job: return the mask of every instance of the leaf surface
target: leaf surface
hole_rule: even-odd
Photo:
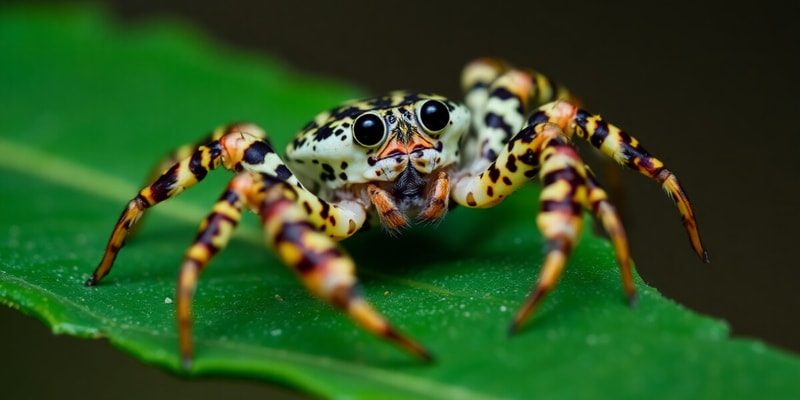
[[[376,229],[343,242],[357,262],[366,297],[395,324],[433,350],[437,362],[426,366],[356,328],[345,318],[308,295],[290,272],[267,253],[254,217],[250,214],[230,245],[201,277],[195,304],[196,360],[192,374],[243,376],[286,384],[304,392],[327,397],[442,398],[474,399],[543,396],[551,398],[800,398],[800,360],[755,341],[730,339],[726,323],[695,314],[666,299],[638,279],[639,306],[631,310],[624,301],[612,249],[606,240],[586,232],[560,283],[520,334],[508,338],[507,325],[532,286],[542,259],[542,240],[535,227],[538,190],[529,186],[491,210],[455,209],[438,227],[416,227],[393,239]],[[351,86],[298,74],[274,60],[223,50],[192,29],[174,22],[120,31],[101,14],[83,9],[30,10],[6,8],[0,15],[0,54],[12,55],[0,62],[0,199],[0,301],[44,321],[55,333],[105,339],[141,360],[180,374],[173,303],[177,271],[183,252],[230,175],[219,171],[182,197],[153,209],[140,234],[122,251],[111,274],[98,287],[82,285],[101,257],[110,230],[125,203],[135,194],[149,168],[172,148],[193,141],[218,124],[246,119],[267,128],[275,144],[282,147],[316,113],[362,93]]]

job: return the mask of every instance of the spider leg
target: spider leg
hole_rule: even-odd
[[[559,126],[553,123],[543,123],[524,128],[505,146],[496,159],[480,174],[465,174],[455,180],[451,196],[457,203],[470,207],[490,207],[498,203],[538,174],[543,183],[537,224],[546,241],[546,257],[539,278],[531,294],[515,317],[509,331],[515,332],[534,310],[547,293],[555,286],[570,254],[579,239],[583,224],[582,209],[589,209],[597,215],[612,238],[619,263],[625,291],[631,303],[635,297],[627,241],[618,216],[608,201],[607,196],[572,146],[568,137]]]
[[[580,102],[564,86],[531,69],[517,69],[502,60],[490,58],[479,58],[467,64],[462,73],[462,88],[465,93],[465,101],[472,113],[472,130],[463,139],[462,153],[466,164],[470,164],[472,172],[479,172],[495,159],[502,148],[524,124],[524,116],[528,107],[536,107],[559,99],[576,103]]]
[[[360,294],[354,272],[354,262],[334,240],[317,230],[309,221],[308,216],[297,203],[299,196],[293,187],[272,176],[245,172],[235,176],[202,225],[193,243],[187,251],[180,272],[176,300],[181,360],[184,369],[190,369],[193,357],[192,330],[192,302],[198,277],[218,251],[226,246],[240,218],[243,205],[254,210],[261,216],[269,246],[283,263],[292,268],[311,293],[342,311],[367,331],[393,342],[410,353],[424,360],[432,360],[429,352],[413,340],[401,334],[370,306]]]
[[[190,370],[193,357],[192,328],[192,303],[199,275],[218,252],[226,246],[230,239],[241,218],[242,208],[251,189],[249,173],[243,173],[233,178],[225,191],[201,225],[199,231],[192,244],[187,251],[181,265],[176,296],[176,314],[179,336],[179,344],[182,367],[186,370]]]
[[[181,146],[174,150],[158,161],[148,176],[148,182],[153,182],[166,170],[175,164],[186,158],[190,157],[200,146],[207,145],[222,138],[225,135],[236,132],[245,132],[252,136],[262,139],[266,139],[266,134],[262,129],[255,125],[248,123],[233,123],[219,126],[205,135],[199,141]]]
[[[537,217],[537,224],[546,241],[546,256],[537,281],[530,295],[515,316],[510,329],[511,334],[516,332],[545,296],[556,284],[574,247],[577,243],[583,227],[582,209],[588,202],[588,186],[584,164],[564,134],[557,127],[550,125],[542,133],[544,137],[539,157],[541,168],[539,175],[543,185],[540,195],[540,211]]]
[[[87,287],[95,285],[105,276],[109,273],[118,254],[130,232],[144,214],[145,210],[163,201],[176,196],[203,179],[209,171],[218,167],[223,161],[224,149],[219,140],[214,140],[196,147],[192,152],[184,151],[186,156],[162,172],[152,183],[141,190],[128,204],[121,214],[113,230],[102,259],[90,278],[86,282]],[[235,125],[231,127],[244,127]]]
[[[584,166],[586,174],[587,196],[585,206],[588,210],[592,211],[599,220],[608,234],[614,248],[621,274],[623,286],[625,292],[630,306],[636,306],[636,291],[633,280],[630,256],[627,239],[623,225],[619,216],[615,208],[608,199],[608,195],[605,190],[601,187],[594,174],[588,166]]]
[[[663,162],[647,152],[637,139],[629,135],[617,127],[603,120],[600,116],[592,114],[569,103],[558,101],[542,106],[528,118],[527,126],[533,126],[546,122],[555,123],[561,127],[567,135],[575,135],[586,140],[599,150],[619,163],[644,175],[658,182],[673,201],[678,209],[684,226],[689,236],[691,246],[702,260],[706,263],[710,261],[707,253],[702,244],[693,210],[687,196],[678,181],[677,177],[664,166]]]
[[[478,173],[494,160],[511,137],[523,127],[526,110],[559,100],[580,106],[583,102],[574,95],[564,86],[544,75],[532,69],[517,69],[505,61],[492,58],[479,58],[467,64],[462,73],[462,88],[465,93],[465,101],[472,113],[472,125],[474,129],[467,133],[463,140],[462,155],[471,172]],[[618,204],[624,201],[621,171],[606,157],[598,157],[604,164],[603,175],[607,178],[613,197]]]
[[[432,356],[424,347],[398,331],[381,315],[370,306],[360,293],[355,274],[355,263],[335,241],[315,228],[302,208],[298,206],[299,193],[291,186],[266,175],[261,175],[265,189],[258,211],[264,225],[268,243],[275,252],[279,259],[294,270],[309,292],[342,311],[364,329],[384,339],[388,340],[417,357],[425,361],[432,361]]]
[[[219,130],[192,151],[180,150],[174,154],[184,157],[167,169],[151,184],[142,189],[123,211],[113,231],[102,260],[86,284],[95,285],[108,273],[131,228],[141,217],[146,209],[179,194],[204,178],[209,171],[221,165],[226,169],[238,172],[201,227],[182,264],[177,291],[177,314],[182,365],[190,368],[193,353],[191,319],[191,305],[199,274],[211,260],[228,242],[245,206],[261,215],[269,245],[283,262],[294,269],[311,293],[340,309],[366,330],[395,344],[423,360],[432,360],[429,352],[416,342],[396,330],[378,312],[373,309],[359,293],[352,260],[335,242],[351,235],[366,221],[366,206],[355,200],[341,200],[334,204],[318,198],[302,185],[274,151],[262,130],[252,125],[233,125],[236,129]]]
[[[91,276],[86,282],[86,286],[93,286],[109,273],[119,252],[133,228],[147,209],[161,202],[176,196],[205,178],[209,171],[221,165],[226,169],[232,171],[247,170],[269,174],[297,187],[301,203],[309,216],[309,220],[320,230],[333,238],[340,239],[353,235],[366,219],[366,212],[361,205],[354,202],[342,201],[336,204],[331,204],[318,198],[303,187],[273,149],[263,130],[253,124],[233,124],[214,131],[207,142],[196,147],[193,152],[181,149],[174,155],[188,155],[163,171],[155,181],[141,190],[128,204],[121,214],[113,230],[102,259]]]
[[[184,145],[179,147],[158,161],[148,174],[146,182],[154,182],[167,170],[174,165],[187,158],[191,157],[199,147],[211,144],[227,134],[237,132],[246,132],[251,135],[259,138],[266,139],[266,134],[260,127],[247,123],[233,123],[231,124],[223,125],[216,128],[194,143]],[[138,221],[132,225],[127,235],[129,238],[135,236],[142,224],[146,215],[142,214]]]

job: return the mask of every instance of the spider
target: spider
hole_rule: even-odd
[[[337,243],[375,221],[392,233],[414,221],[433,222],[441,220],[453,203],[471,208],[493,207],[537,175],[542,183],[537,224],[548,246],[537,282],[510,325],[510,332],[516,332],[554,285],[581,233],[584,209],[594,214],[608,232],[620,267],[624,292],[632,305],[636,299],[626,234],[606,193],[573,147],[574,137],[583,139],[617,162],[658,182],[677,206],[694,250],[705,263],[709,259],[702,245],[690,203],[674,174],[642,147],[636,139],[599,117],[580,108],[578,100],[562,86],[530,69],[518,69],[501,60],[484,58],[471,61],[462,72],[465,104],[434,94],[401,91],[349,103],[322,113],[300,131],[280,158],[262,128],[245,122],[219,127],[199,143],[177,149],[161,165],[165,168],[127,204],[113,230],[102,259],[85,285],[97,285],[109,272],[120,249],[146,209],[174,197],[202,180],[210,170],[221,166],[235,174],[203,223],[180,268],[176,297],[181,365],[189,370],[193,357],[192,328],[192,302],[199,274],[227,244],[246,207],[258,215],[262,221],[268,246],[283,263],[292,268],[309,292],[347,314],[364,329],[391,342],[422,360],[432,360],[430,351],[394,327],[359,294],[354,262]]]

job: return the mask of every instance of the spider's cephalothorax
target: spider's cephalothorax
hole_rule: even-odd
[[[388,95],[350,103],[321,114],[295,137],[286,150],[286,160],[289,167],[308,188],[322,198],[329,201],[341,198],[353,198],[368,199],[375,206],[374,211],[386,228],[395,229],[406,224],[408,217],[418,217],[427,220],[435,220],[442,217],[446,208],[449,192],[440,190],[436,182],[441,173],[446,174],[459,164],[459,142],[469,125],[469,111],[465,106],[440,96],[406,92],[394,92]]]
[[[511,331],[516,331],[557,281],[581,233],[584,211],[594,213],[608,232],[617,254],[625,293],[632,304],[636,300],[626,236],[617,215],[606,194],[571,144],[575,138],[583,139],[619,163],[659,182],[676,204],[695,251],[705,263],[709,260],[700,240],[692,208],[675,175],[628,134],[603,119],[578,107],[579,101],[565,89],[532,70],[517,69],[496,59],[478,59],[467,65],[462,75],[465,105],[433,94],[402,92],[348,103],[319,115],[289,143],[284,159],[278,156],[263,130],[252,124],[239,123],[220,127],[199,143],[180,148],[159,165],[159,174],[128,203],[114,228],[103,257],[86,285],[95,285],[108,273],[126,238],[146,209],[174,196],[203,179],[210,170],[220,166],[236,173],[204,223],[182,262],[176,298],[180,351],[184,368],[190,368],[192,357],[191,304],[199,274],[227,243],[245,208],[253,210],[262,220],[269,245],[279,259],[294,270],[310,292],[342,310],[363,328],[428,361],[431,356],[424,347],[396,330],[358,294],[354,261],[336,243],[354,234],[374,215],[390,231],[408,225],[410,220],[435,221],[442,218],[451,202],[471,208],[492,207],[536,176],[542,181],[537,225],[548,244],[540,275],[534,289],[512,322]]]

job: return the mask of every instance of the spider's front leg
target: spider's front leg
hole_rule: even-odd
[[[192,336],[191,305],[199,275],[218,252],[226,246],[237,225],[245,206],[261,216],[269,244],[280,260],[294,270],[311,293],[342,310],[366,330],[395,344],[423,360],[430,360],[431,356],[421,345],[399,333],[361,297],[357,288],[353,261],[334,241],[351,236],[366,221],[365,207],[353,201],[342,200],[335,204],[324,201],[305,189],[274,151],[263,130],[250,124],[235,124],[217,130],[200,145],[183,148],[169,158],[174,162],[151,184],[142,189],[123,211],[113,230],[101,262],[86,283],[90,286],[97,284],[110,270],[117,255],[129,234],[146,209],[175,196],[202,180],[209,171],[221,165],[237,174],[202,225],[193,243],[187,251],[180,271],[176,303],[182,365],[190,368],[193,353]]]
[[[342,311],[363,328],[379,337],[389,340],[419,358],[428,361],[432,360],[430,353],[415,341],[401,334],[380,314],[371,307],[361,295],[356,279],[354,262],[332,238],[318,230],[310,221],[309,216],[298,202],[301,197],[295,187],[273,176],[261,173],[243,172],[234,177],[212,212],[203,223],[194,242],[187,252],[181,268],[176,302],[181,358],[184,369],[190,369],[193,357],[191,304],[199,275],[217,252],[227,244],[238,221],[243,207],[254,210],[261,218],[265,231],[268,245],[282,262],[294,271],[310,293]]]

